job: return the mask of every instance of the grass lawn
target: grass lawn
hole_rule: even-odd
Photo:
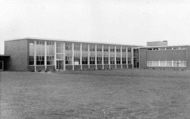
[[[45,73],[23,72],[0,72],[0,105],[1,119],[190,119],[190,71],[166,71],[144,70],[114,70],[110,71],[88,71],[79,72],[81,71],[73,72]]]

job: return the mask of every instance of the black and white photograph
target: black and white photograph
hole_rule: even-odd
[[[190,119],[190,0],[0,0],[0,119]]]

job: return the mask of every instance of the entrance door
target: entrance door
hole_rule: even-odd
[[[56,61],[57,65],[56,69],[61,70],[63,70],[63,64],[64,66],[63,60],[58,60]]]
[[[4,62],[2,61],[0,61],[0,71],[3,71],[4,69]]]

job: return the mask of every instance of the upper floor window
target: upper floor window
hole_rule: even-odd
[[[95,51],[95,46],[96,45],[92,44],[90,46],[90,51]]]
[[[82,44],[82,51],[88,51],[88,44]]]
[[[97,51],[101,52],[102,50],[102,45],[97,45]]]
[[[115,52],[115,47],[114,46],[110,46],[110,52]]]
[[[116,49],[116,52],[120,52],[121,50],[118,46]]]
[[[80,44],[79,43],[75,43],[74,46],[74,50],[76,51],[80,51]]]
[[[65,50],[72,50],[72,43],[68,42],[66,42],[65,45]]]
[[[126,52],[126,48],[122,47],[122,52]]]
[[[108,46],[106,44],[104,47],[104,52],[108,52]]]

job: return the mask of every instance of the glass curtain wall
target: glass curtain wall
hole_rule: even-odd
[[[54,42],[50,41],[47,41],[47,47],[46,45],[47,49],[46,47],[47,53],[47,57],[46,55],[47,59],[47,65],[54,65]]]
[[[37,41],[36,46],[36,65],[44,65],[45,63],[44,57],[45,55],[45,46],[44,41]]]
[[[62,70],[64,66],[64,52],[65,48],[64,50],[64,44],[62,43],[57,42],[56,47],[56,69],[58,69]]]

